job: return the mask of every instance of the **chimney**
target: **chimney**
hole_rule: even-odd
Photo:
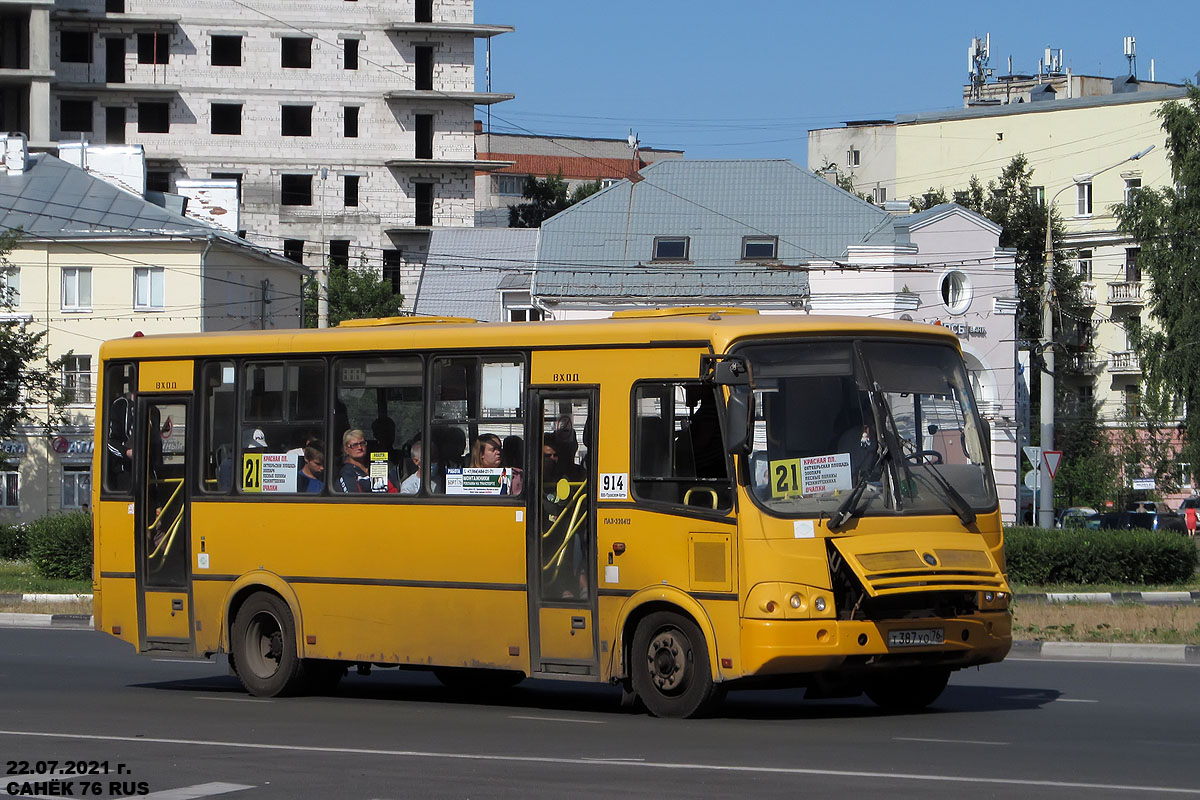
[[[5,135],[4,146],[4,165],[8,175],[24,174],[27,166],[28,154],[26,136],[20,132],[9,132]]]

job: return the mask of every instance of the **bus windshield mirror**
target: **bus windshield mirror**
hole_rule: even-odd
[[[735,387],[730,391],[725,410],[726,417],[724,430],[726,452],[730,454],[743,454],[748,452],[752,434],[753,414],[753,393],[746,387]]]

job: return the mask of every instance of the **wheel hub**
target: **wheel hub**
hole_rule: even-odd
[[[665,631],[653,637],[647,653],[652,681],[660,691],[669,691],[677,689],[683,681],[686,673],[687,653],[680,645],[674,631]]]

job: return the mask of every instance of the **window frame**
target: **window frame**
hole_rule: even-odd
[[[316,107],[312,104],[293,104],[285,103],[280,105],[280,136],[287,138],[311,138],[313,134],[313,114]]]
[[[91,31],[84,31],[65,29],[59,31],[59,62],[65,64],[92,64],[95,59],[95,44]],[[66,58],[67,44],[65,37],[73,39],[70,46],[71,58]]]
[[[169,134],[171,125],[171,103],[163,101],[143,101],[137,103],[138,116],[137,125],[137,133],[164,134]]]
[[[92,472],[90,465],[70,464],[61,464],[60,491],[60,507],[64,509],[81,510],[90,505],[91,483]],[[74,502],[68,502],[66,493],[69,483],[71,487],[71,494]],[[86,489],[80,486],[80,477],[86,477]],[[72,480],[68,481],[68,475],[72,476]]]
[[[523,185],[525,181],[529,176],[523,174],[507,173],[498,173],[494,175],[494,194],[502,196],[523,196]],[[507,190],[504,184],[510,181],[514,182],[516,185],[516,191]]]
[[[11,469],[0,468],[0,508],[20,508],[21,473],[19,467]],[[9,490],[10,476],[15,485],[11,494]]]
[[[243,36],[236,34],[210,34],[210,52],[209,65],[219,67],[241,67],[243,63],[242,54]],[[232,58],[232,49],[236,41],[236,59]],[[218,48],[216,40],[220,40],[220,59],[218,62]]]
[[[312,50],[313,36],[280,36],[280,68],[285,69],[312,69]],[[300,49],[300,41],[304,43],[303,53]],[[293,61],[297,63],[287,63]]]
[[[144,31],[136,33],[137,63],[144,65],[165,65],[170,63],[170,35],[164,32],[156,31],[150,32]]]
[[[280,173],[280,206],[311,207],[313,203],[313,194],[312,187],[313,175],[309,173]],[[296,198],[301,198],[301,194],[297,194],[297,187],[293,186],[289,189],[285,184],[290,182],[297,183],[303,179],[307,179],[306,192],[302,193],[307,199],[302,202],[295,202]]]
[[[165,307],[165,270],[161,267],[135,267],[134,272],[134,309],[138,311],[162,311]],[[142,296],[142,279],[145,275],[146,285],[146,296]],[[157,281],[157,305],[155,301],[155,285]]]
[[[21,295],[21,269],[19,265],[0,263],[0,304],[5,301],[13,308],[19,308]]]
[[[361,134],[361,107],[354,105],[348,105],[343,107],[343,138],[359,138]]]
[[[94,102],[90,99],[65,97],[59,99],[59,131],[65,133],[93,133],[95,126]],[[82,127],[83,111],[86,106],[87,127]],[[71,121],[69,128],[66,121],[69,117]],[[71,110],[68,115],[68,106]]]
[[[224,136],[239,136],[243,134],[242,119],[244,104],[239,103],[210,102],[210,134]],[[234,120],[225,116],[236,109],[236,125],[231,124]],[[218,109],[220,109],[220,120],[218,125]]]
[[[742,237],[741,246],[741,261],[753,263],[766,263],[778,261],[778,250],[779,236],[750,235]],[[771,250],[770,256],[753,256],[748,254],[749,247],[758,246],[769,243]]]
[[[356,71],[359,69],[360,57],[360,49],[362,40],[355,37],[345,37],[343,40],[343,70],[348,71]]]
[[[93,295],[92,267],[63,267],[61,283],[61,310],[69,312],[92,312]],[[80,288],[83,282],[83,277],[86,272],[86,303],[82,301]],[[68,303],[68,287],[72,288],[75,301]]]
[[[662,235],[654,237],[651,262],[686,263],[690,261],[690,236],[681,236]],[[682,256],[659,256],[660,245],[669,242],[682,242],[683,246],[683,251]]]
[[[1091,181],[1082,181],[1075,184],[1076,188],[1076,217],[1090,217],[1093,213],[1093,185]]]
[[[343,177],[343,203],[345,208],[358,208],[360,204],[360,193],[362,180],[362,176],[357,174],[345,174]]]
[[[64,357],[62,368],[62,375],[63,397],[67,405],[72,406],[90,407],[94,405],[93,382],[91,378],[92,374],[92,358],[90,354],[72,354]]]

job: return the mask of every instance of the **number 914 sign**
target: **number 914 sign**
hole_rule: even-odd
[[[598,500],[628,500],[628,473],[604,473],[599,476],[599,491]]]

